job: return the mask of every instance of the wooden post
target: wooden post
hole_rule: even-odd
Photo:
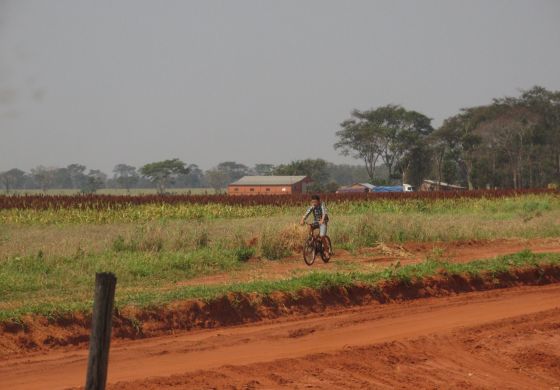
[[[97,273],[95,283],[95,294],[93,310],[92,327],[90,338],[90,345],[85,390],[104,390],[106,385],[110,342],[112,323],[112,317],[114,300],[116,281],[115,275],[111,273]]]

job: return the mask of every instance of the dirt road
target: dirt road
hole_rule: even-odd
[[[230,384],[237,388],[361,388],[475,387],[484,388],[558,388],[560,384],[560,284],[546,286],[516,288],[464,294],[445,298],[434,298],[384,305],[376,304],[315,315],[213,330],[185,332],[176,335],[136,341],[121,341],[114,343],[110,359],[109,382],[114,389],[205,388],[222,388]],[[80,386],[84,382],[86,350],[58,350],[46,353],[13,356],[0,362],[0,389],[54,389]]]

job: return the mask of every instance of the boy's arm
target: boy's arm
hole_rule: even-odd
[[[304,215],[301,220],[301,223],[302,225],[305,224],[305,221],[309,215],[310,215],[312,211],[312,207],[309,207]]]
[[[326,218],[328,214],[327,213],[327,208],[324,202],[322,204],[321,202],[322,216],[320,223],[320,224],[324,224]]]

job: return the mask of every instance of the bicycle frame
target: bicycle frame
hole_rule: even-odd
[[[325,253],[324,242],[324,238],[319,235],[321,234],[314,234],[315,228],[313,228],[313,224],[308,224],[309,228],[309,234],[304,245],[303,252],[304,250],[304,259],[307,265],[311,265],[314,263],[316,255],[320,255],[322,259],[326,264],[330,259],[330,240],[327,235],[325,237],[328,242],[329,250]],[[307,249],[311,248],[313,253],[306,253]]]

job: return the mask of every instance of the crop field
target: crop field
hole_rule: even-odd
[[[191,290],[200,289],[200,297],[205,297],[208,284],[195,285],[197,279],[229,275],[253,273],[255,278],[267,278],[267,269],[285,263],[287,269],[283,276],[315,275],[320,266],[290,269],[295,261],[299,266],[301,247],[307,232],[296,224],[306,207],[307,197],[155,196],[25,196],[0,197],[0,259],[3,263],[0,273],[0,292],[4,298],[0,304],[0,318],[6,319],[30,312],[44,314],[86,309],[90,302],[90,291],[95,271],[114,271],[119,278],[118,301],[128,305],[148,305],[154,302],[172,301],[175,293],[179,297],[184,284]],[[382,194],[344,196],[332,195],[325,198],[332,218],[329,234],[340,253],[327,267],[321,267],[320,273],[376,271],[378,262],[363,265],[357,260],[368,249],[406,261],[412,254],[400,248],[408,243],[433,243],[483,241],[506,239],[554,239],[560,236],[560,197],[557,193],[533,191],[529,193],[506,192]]]
[[[113,195],[0,195],[0,358],[48,351],[52,359],[71,359],[71,351],[85,351],[89,318],[95,272],[106,271],[117,274],[116,309],[114,337],[123,347],[136,345],[134,339],[183,332],[186,342],[200,332],[192,329],[216,327],[231,333],[232,347],[241,354],[262,349],[263,338],[255,337],[254,344],[243,347],[236,330],[227,331],[228,325],[241,325],[250,333],[282,316],[290,319],[285,331],[297,338],[315,334],[308,326],[318,326],[316,335],[343,317],[360,316],[353,306],[367,306],[369,310],[397,310],[395,316],[419,315],[424,310],[446,315],[446,310],[475,310],[450,297],[449,308],[432,297],[472,294],[488,312],[488,321],[461,324],[474,328],[515,316],[529,317],[542,309],[552,322],[560,320],[559,306],[546,299],[559,292],[553,286],[550,293],[538,286],[560,282],[560,193],[548,190],[523,191],[476,191],[432,193],[324,195],[331,218],[328,230],[336,252],[330,263],[319,262],[308,268],[302,260],[301,249],[308,229],[297,224],[309,202],[308,196],[240,196],[179,194]],[[508,312],[495,311],[483,291],[495,289],[511,291],[502,293],[504,304],[526,289],[528,295],[541,298],[542,306],[528,304]],[[243,388],[246,376],[231,375],[225,379],[215,379],[214,365],[201,363],[197,368],[208,372],[185,380],[183,389],[213,382],[219,388],[229,382]],[[109,378],[115,388],[138,388],[137,379],[149,384],[144,388],[167,388],[165,384],[134,374]],[[545,375],[524,383],[550,386],[560,382],[560,372],[538,366]],[[5,376],[13,367],[0,361],[0,383],[18,389],[16,377]],[[185,374],[162,360],[161,369],[144,374],[152,377]],[[53,387],[79,386],[78,377],[66,376],[62,383],[53,370]],[[342,359],[353,360],[347,353],[371,353],[366,350],[342,351],[334,341],[331,347],[316,352],[338,351]],[[384,339],[355,339],[356,349],[396,339],[388,336]],[[257,358],[239,362],[248,370],[273,358],[256,354]],[[426,303],[410,303],[412,314],[401,310],[400,302],[377,306],[370,305],[413,300],[426,297]],[[378,350],[379,355],[406,353],[406,348],[415,349],[420,341],[411,340],[402,352]],[[295,345],[286,356],[297,366],[302,356]],[[269,376],[259,379],[264,388],[275,387]],[[424,376],[417,378],[428,386],[442,384]],[[559,338],[549,338],[546,349],[560,346]],[[155,341],[151,347],[156,354],[167,348]],[[304,325],[324,315],[325,324]],[[196,351],[172,351],[174,358]],[[36,366],[49,371],[48,359]],[[380,311],[379,318],[392,318],[390,312]],[[557,353],[547,352],[550,359],[560,358]],[[298,381],[286,371],[286,380]],[[214,362],[210,355],[199,361]],[[444,332],[455,331],[451,323]],[[221,364],[234,364],[226,359]],[[441,362],[449,367],[455,363]]]

